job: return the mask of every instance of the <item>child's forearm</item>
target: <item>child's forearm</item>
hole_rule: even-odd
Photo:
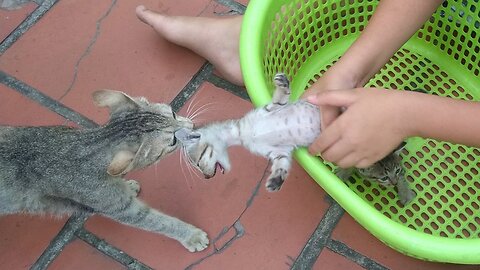
[[[403,125],[407,128],[407,134],[410,136],[418,136],[456,143],[464,144],[469,146],[480,147],[480,102],[456,100],[455,99],[429,95],[411,93],[405,96],[404,102],[405,110],[404,112],[405,116]]]
[[[346,78],[354,82],[355,86],[362,87],[391,57],[426,21],[443,1],[441,0],[381,0],[367,26],[360,36],[332,69],[338,70],[341,73],[347,73],[350,78]]]

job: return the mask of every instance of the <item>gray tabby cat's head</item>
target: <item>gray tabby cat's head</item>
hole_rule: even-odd
[[[228,172],[231,167],[225,142],[214,135],[219,133],[214,131],[203,132],[204,129],[215,128],[206,126],[208,127],[201,128],[197,130],[185,129],[178,130],[175,134],[178,140],[182,143],[183,151],[187,157],[189,163],[202,173],[207,179],[213,177],[219,169],[223,173]]]
[[[367,168],[357,169],[365,177],[377,181],[381,185],[386,186],[390,186],[398,184],[399,179],[403,179],[405,176],[405,171],[402,165],[402,159],[400,155],[405,145],[403,144],[398,148],[391,154],[371,166]]]
[[[178,130],[182,128],[193,128],[193,124],[191,120],[177,115],[172,110],[170,105],[158,103],[149,103],[147,99],[142,97],[137,98],[133,98],[119,91],[107,90],[102,90],[94,92],[93,96],[95,103],[101,107],[108,107],[110,110],[110,121],[103,127],[109,135],[106,135],[110,140],[118,142],[112,152],[113,157],[108,169],[108,173],[112,175],[122,175],[134,169],[142,168],[152,164],[178,148],[179,144],[174,134]]]

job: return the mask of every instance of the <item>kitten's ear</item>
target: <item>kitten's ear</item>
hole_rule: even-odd
[[[131,151],[125,150],[123,150],[116,153],[107,169],[108,174],[115,176],[123,175],[124,174],[131,170],[131,166],[133,161],[135,157],[135,153]]]
[[[184,128],[181,128],[175,132],[175,136],[182,144],[189,143],[197,141],[201,138],[201,134],[192,130]]]
[[[135,100],[126,94],[120,91],[110,90],[98,90],[93,93],[93,99],[95,104],[100,107],[109,107],[112,114],[120,110],[137,108],[139,106]]]
[[[394,154],[398,155],[402,154],[401,153],[405,148],[407,143],[403,141],[399,146],[397,146],[393,152]]]

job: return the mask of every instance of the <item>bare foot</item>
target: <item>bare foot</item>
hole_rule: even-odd
[[[137,16],[140,20],[154,28],[156,32],[171,42],[187,48],[193,51],[206,59],[213,64],[221,75],[226,79],[238,85],[244,85],[240,67],[239,54],[239,39],[242,20],[242,16],[223,18],[192,17],[170,16],[154,12],[141,5],[136,8],[136,12]]]

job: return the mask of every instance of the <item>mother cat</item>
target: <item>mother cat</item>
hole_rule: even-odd
[[[0,215],[25,212],[34,213],[69,214],[83,212],[100,214],[125,224],[166,235],[178,241],[191,252],[203,250],[207,247],[209,241],[205,232],[180,220],[157,211],[136,198],[140,188],[139,184],[133,180],[124,181],[123,176],[129,171],[150,165],[177,149],[178,145],[173,132],[181,128],[192,128],[193,124],[190,120],[176,115],[167,104],[150,103],[144,98],[132,98],[121,92],[108,90],[94,92],[93,98],[97,105],[110,108],[110,121],[102,127],[87,129],[77,129],[63,126],[45,127],[18,127],[0,126]]]

